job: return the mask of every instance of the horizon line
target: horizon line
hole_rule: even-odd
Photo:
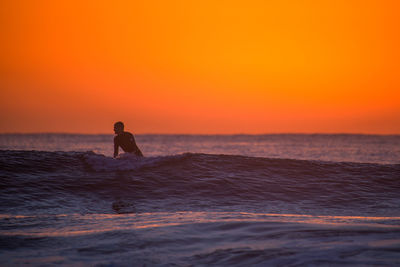
[[[241,133],[132,133],[135,135],[194,135],[213,136],[218,135],[223,136],[246,135],[255,135],[253,136],[260,135],[374,135],[387,136],[400,135],[400,133],[368,133],[346,132],[281,132],[259,133],[246,133]],[[66,135],[116,135],[113,133],[89,133],[67,132],[0,132],[0,135],[10,135],[14,134],[16,135],[20,134],[21,135],[25,134],[30,135],[28,134],[35,135],[43,134]]]

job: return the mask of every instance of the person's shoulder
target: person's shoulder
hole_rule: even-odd
[[[134,135],[130,132],[124,132],[125,135],[129,136],[133,136]]]

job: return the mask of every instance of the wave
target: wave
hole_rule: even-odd
[[[177,155],[143,158],[127,155],[115,159],[91,152],[53,152],[31,151],[12,151],[0,151],[0,162],[1,172],[0,187],[5,203],[18,205],[18,201],[39,200],[64,197],[71,194],[94,199],[127,199],[159,201],[164,200],[172,205],[183,205],[201,200],[202,205],[210,206],[233,205],[266,205],[266,201],[278,201],[307,206],[312,205],[324,208],[335,206],[345,207],[350,204],[366,205],[374,209],[398,207],[400,196],[400,164],[385,165],[368,163],[334,162],[249,157],[237,155],[224,155],[189,153]],[[122,209],[131,204],[117,201],[112,205],[117,209]]]
[[[4,150],[0,150],[0,163],[3,169],[10,171],[52,171],[65,168],[74,167],[78,165],[85,164],[94,171],[123,171],[136,170],[139,168],[148,166],[155,167],[165,165],[173,166],[186,164],[190,161],[204,167],[210,167],[221,164],[229,166],[235,169],[240,168],[262,167],[275,168],[297,169],[303,171],[309,167],[318,167],[311,170],[315,171],[324,168],[355,168],[359,170],[364,169],[393,169],[398,170],[400,164],[359,163],[357,162],[335,162],[312,160],[302,160],[292,159],[255,157],[236,155],[215,154],[193,153],[183,153],[185,154],[141,158],[129,153],[123,154],[116,159],[101,154],[97,154],[91,151],[83,152],[68,152],[60,151],[52,152],[44,151]]]

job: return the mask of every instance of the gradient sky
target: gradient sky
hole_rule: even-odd
[[[281,1],[125,1],[13,1],[0,1],[0,132],[47,132],[112,133],[113,123],[118,120],[124,121],[127,129],[135,133],[316,133],[400,133],[400,15],[400,1],[381,0],[373,1]]]

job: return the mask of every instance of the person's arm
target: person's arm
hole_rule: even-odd
[[[114,158],[118,156],[119,145],[116,139],[116,136],[114,139]]]

